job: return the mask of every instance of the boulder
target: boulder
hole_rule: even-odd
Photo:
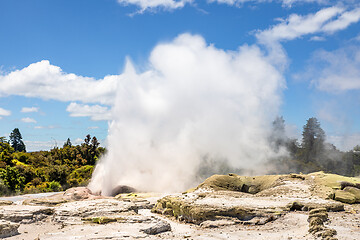
[[[88,199],[92,197],[93,195],[91,191],[91,190],[86,187],[74,187],[76,188],[71,188],[67,190],[63,193],[63,199],[66,200],[75,200],[75,201]]]
[[[342,190],[336,190],[334,193],[334,200],[339,201],[345,203],[352,204],[356,202],[356,198],[355,195],[350,192],[349,192]]]
[[[360,183],[353,183],[345,181],[341,181],[343,182],[340,182],[341,190],[342,190],[347,187],[353,187],[359,189],[360,189]]]
[[[11,222],[10,221],[0,220],[0,238],[4,238],[13,236],[19,234],[18,231],[18,227],[19,229],[20,224]]]
[[[360,189],[355,187],[348,186],[344,188],[343,191],[353,194],[355,197],[355,202],[360,203]]]
[[[131,193],[136,192],[136,189],[126,185],[120,185],[112,189],[110,196],[114,197],[118,195],[119,194],[127,193]]]
[[[149,228],[139,230],[147,234],[153,235],[168,231],[171,231],[171,227],[170,224],[164,221],[160,221],[155,225]]]

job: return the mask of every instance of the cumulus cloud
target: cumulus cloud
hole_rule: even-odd
[[[278,42],[296,39],[306,35],[320,33],[331,34],[337,31],[345,29],[351,24],[360,21],[360,8],[358,8],[348,11],[342,7],[334,6],[319,10],[318,12],[303,16],[296,14],[292,14],[286,19],[281,19],[279,24],[275,25],[264,31],[258,31],[256,36],[259,41],[264,44],[272,44]]]
[[[22,114],[23,113],[38,112],[39,108],[37,107],[23,107],[21,110]]]
[[[22,118],[21,121],[27,123],[37,123],[37,121],[36,120],[32,118],[26,117],[27,118]]]
[[[11,111],[5,109],[0,107],[0,119],[4,118],[2,117],[5,116],[10,116],[11,115]]]
[[[20,70],[13,71],[5,75],[0,75],[0,96],[17,95],[28,97],[36,97],[44,99],[51,99],[61,101],[80,101],[86,103],[91,103],[112,104],[115,92],[117,81],[120,76],[107,76],[100,80],[96,80],[92,78],[80,76],[70,73],[66,73],[61,70],[61,68],[50,64],[48,60],[44,60],[39,62],[31,64],[27,67]]]
[[[66,110],[70,112],[70,116],[75,117],[89,117],[93,120],[95,121],[106,120],[110,120],[111,118],[111,114],[108,108],[103,106],[97,105],[90,105],[80,104],[73,102],[68,105],[68,106]]]
[[[312,85],[322,91],[337,93],[343,92],[351,90],[360,90],[360,46],[352,46],[350,47],[346,47],[333,51],[327,51],[323,50],[315,53],[311,61],[310,68],[306,74],[307,77],[311,79]]]
[[[142,190],[164,191],[169,190],[183,190],[193,184],[194,177],[203,157],[207,156],[215,160],[227,160],[231,166],[243,168],[254,168],[274,154],[268,145],[267,138],[271,123],[277,114],[281,100],[281,92],[285,84],[281,74],[263,54],[257,46],[242,45],[237,51],[226,51],[207,44],[200,35],[182,34],[171,42],[160,44],[153,49],[149,61],[150,70],[138,74],[131,63],[127,63],[122,83],[118,85],[115,104],[112,110],[114,120],[109,125],[108,146],[108,153],[96,168],[91,187],[94,191],[102,190],[103,194],[109,194],[112,188],[118,184],[129,185]]]

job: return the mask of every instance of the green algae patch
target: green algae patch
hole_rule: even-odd
[[[106,224],[112,222],[117,222],[117,218],[105,217],[93,217],[89,218],[84,218],[81,220],[89,223],[104,224]]]

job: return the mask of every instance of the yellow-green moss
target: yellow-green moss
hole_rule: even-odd
[[[106,217],[92,217],[90,218],[83,218],[82,221],[93,223],[100,224],[104,224],[112,222],[116,222],[117,220],[116,218]]]

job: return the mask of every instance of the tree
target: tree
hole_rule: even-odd
[[[315,162],[318,157],[322,154],[324,150],[325,134],[324,130],[320,127],[319,121],[314,117],[308,119],[306,125],[305,124],[303,128],[302,139],[302,159],[306,162]]]
[[[26,152],[26,148],[24,142],[22,140],[22,136],[18,128],[16,128],[11,132],[10,137],[10,141],[11,145],[14,149],[16,151],[22,152]]]
[[[88,145],[90,144],[91,138],[90,134],[86,135],[86,136],[84,140],[85,144]]]
[[[65,143],[64,143],[63,147],[69,146],[70,148],[72,145],[72,144],[70,140],[70,139],[69,137]]]
[[[0,137],[0,168],[5,167],[5,165],[12,165],[13,156],[12,155],[14,151],[14,150],[6,140],[5,137]]]
[[[287,143],[289,140],[286,135],[285,128],[285,121],[281,115],[280,117],[276,117],[272,124],[272,131],[269,138],[270,143],[272,147],[276,152],[279,151],[280,147],[285,147]]]
[[[91,146],[93,151],[95,151],[98,147],[100,144],[95,136],[94,136],[91,141]]]

